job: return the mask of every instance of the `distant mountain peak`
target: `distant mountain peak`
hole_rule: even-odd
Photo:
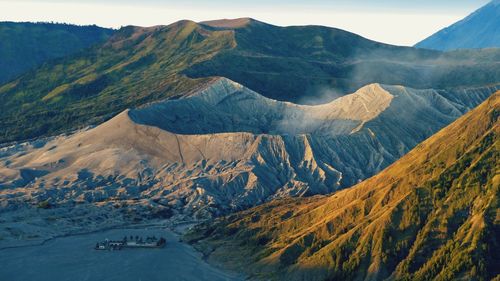
[[[200,24],[209,26],[214,28],[231,29],[235,29],[245,27],[251,24],[256,23],[260,23],[260,22],[252,18],[246,17],[242,18],[230,19],[222,19],[207,21],[200,22]]]
[[[415,45],[415,47],[442,50],[468,49],[483,48],[500,47],[500,0],[494,0],[484,6],[470,14],[470,15],[452,25],[441,30]]]

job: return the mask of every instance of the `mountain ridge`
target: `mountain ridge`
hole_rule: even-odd
[[[199,24],[206,25],[215,28],[226,28],[230,29],[241,28],[247,26],[248,24],[257,23],[261,24],[263,23],[259,21],[252,18],[247,18],[225,19],[215,20],[205,21],[199,22]]]
[[[0,195],[5,201],[5,210],[35,204],[49,199],[54,206],[66,208],[76,204],[103,204],[138,198],[149,201],[160,202],[178,216],[205,218],[247,208],[277,198],[323,194],[350,186],[376,173],[403,155],[411,148],[485,99],[497,88],[450,92],[430,90],[416,90],[399,86],[369,85],[355,92],[323,105],[309,106],[277,101],[262,96],[239,84],[224,78],[213,80],[198,92],[176,99],[169,99],[126,110],[97,127],[49,139],[17,144],[0,149],[0,180],[3,190]]]
[[[331,196],[277,201],[200,225],[184,238],[193,243],[215,263],[246,272],[255,279],[276,280],[315,280],[348,279],[367,280],[492,279],[500,273],[495,266],[500,260],[498,255],[500,226],[498,215],[499,197],[499,130],[500,91],[486,101],[418,146],[379,174],[351,188],[335,193]]]
[[[19,22],[5,22],[0,22],[0,60],[2,64],[0,67],[0,84],[5,83],[30,70],[52,60],[73,55],[96,44],[101,43],[111,36],[114,30],[95,26],[81,26],[66,24]]]
[[[444,54],[439,52],[397,47],[374,42],[345,31],[323,27],[278,27],[255,22],[236,29],[219,29],[185,20],[170,25],[145,28],[129,26],[115,32],[107,42],[77,55],[47,64],[0,87],[0,122],[5,129],[1,132],[0,143],[53,135],[87,126],[100,124],[123,110],[167,98],[177,98],[201,87],[215,77],[226,77],[272,99],[305,104],[321,103],[354,91],[365,85],[375,82],[383,84],[403,84],[415,88],[432,88],[441,89],[477,87],[497,82],[500,75],[497,65],[500,60],[500,53],[495,50]]]

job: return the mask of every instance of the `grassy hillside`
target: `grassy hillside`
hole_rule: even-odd
[[[114,30],[93,26],[79,26],[64,24],[38,23],[28,23],[0,22],[0,83],[6,82],[25,72],[26,71],[52,59],[66,56],[107,40]]]
[[[351,188],[329,196],[273,202],[262,206],[199,226],[185,237],[209,255],[209,259],[248,273],[257,278],[285,280],[490,280],[499,274],[500,254],[500,215],[499,211],[500,163],[499,119],[500,113],[500,91],[484,103],[418,146],[401,159],[377,175]]]
[[[236,48],[222,51],[212,59],[196,65],[184,72],[193,77],[222,76],[240,83],[270,98],[301,103],[313,103],[320,102],[345,93],[354,91],[370,83],[380,83],[394,85],[402,85],[414,88],[440,88],[482,86],[500,81],[500,50],[490,50],[471,52],[460,52],[448,53],[404,47],[398,47],[372,41],[352,33],[333,28],[318,26],[303,26],[279,27],[248,19],[245,25],[238,21],[239,25],[230,24],[235,21],[227,21],[225,26],[218,21],[214,28],[235,30]]]
[[[146,28],[126,27],[118,31],[104,44],[66,58],[51,62],[0,87],[0,124],[3,129],[0,133],[0,143],[50,135],[101,122],[126,108],[139,106],[149,102],[183,95],[207,81],[212,76],[226,76],[269,97],[283,100],[310,103],[322,98],[332,99],[334,95],[342,95],[372,82],[436,88],[482,86],[500,81],[500,50],[495,50],[445,54],[433,51],[397,47],[374,42],[341,30],[314,26],[281,28],[249,19],[241,19],[236,21],[222,21],[200,24],[189,21],[182,21],[171,25]]]
[[[104,45],[90,49],[72,57],[63,59],[58,62],[46,64],[40,68],[0,87],[0,123],[5,130],[1,131],[0,142],[30,138],[70,130],[83,125],[99,123],[129,107],[134,107],[148,102],[191,91],[197,84],[207,80],[192,80],[178,73],[193,63],[208,59],[222,48],[230,48],[235,43],[230,31],[207,31],[192,22],[184,21],[165,27],[142,28],[130,26],[117,31]]]

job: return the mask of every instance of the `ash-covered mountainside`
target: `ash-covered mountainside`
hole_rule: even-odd
[[[399,86],[368,85],[351,94],[321,105],[309,106],[271,100],[225,78],[214,80],[200,90],[178,99],[161,101],[125,111],[99,126],[69,135],[62,135],[49,139],[17,144],[0,149],[0,196],[3,211],[48,202],[51,206],[66,207],[76,204],[94,204],[127,200],[150,201],[187,216],[206,217],[254,206],[274,198],[330,193],[338,189],[350,186],[378,172],[399,158],[416,145],[487,98],[498,87],[452,91],[416,90]]]
[[[498,280],[500,272],[500,218],[499,214],[500,200],[500,138],[500,91],[478,107],[422,143],[398,161],[375,176],[355,186],[326,197],[300,198],[272,202],[246,211],[200,225],[185,237],[209,255],[208,259],[225,265],[235,270],[246,272],[256,280],[474,280]]]

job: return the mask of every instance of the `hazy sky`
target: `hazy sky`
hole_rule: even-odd
[[[121,0],[0,0],[0,21],[51,21],[81,24],[96,24],[101,26],[117,28],[126,25],[150,26],[171,23],[181,19],[190,19],[196,21],[224,18],[250,17],[277,25],[296,25],[314,24],[341,28],[381,42],[402,45],[412,45],[437,31],[461,19],[488,2],[488,0],[322,0],[248,0],[244,1],[230,0],[145,0],[139,1]]]

